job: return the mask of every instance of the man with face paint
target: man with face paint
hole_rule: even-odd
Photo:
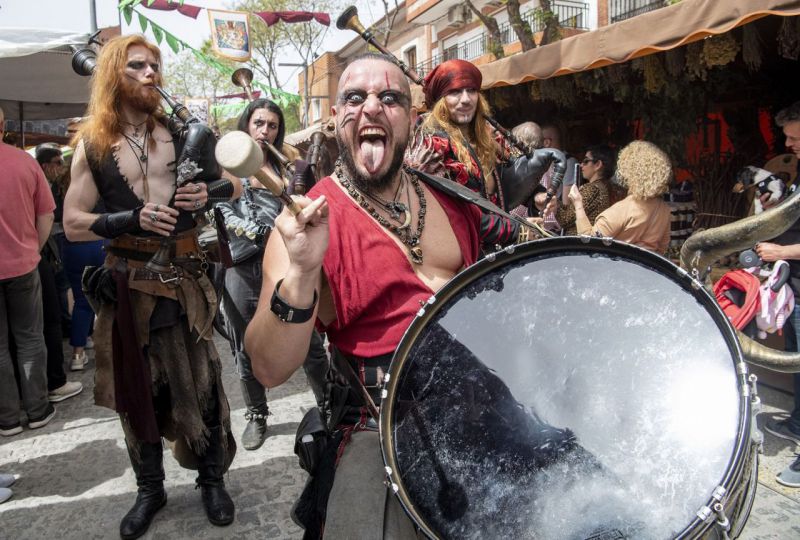
[[[423,303],[459,271],[477,260],[480,248],[480,210],[429,187],[402,166],[414,119],[411,109],[409,84],[401,70],[384,55],[369,53],[351,62],[340,78],[335,112],[340,158],[333,175],[320,181],[305,199],[296,199],[303,209],[296,217],[285,211],[276,219],[277,234],[270,235],[264,259],[264,279],[258,308],[244,339],[256,377],[269,388],[284,383],[303,362],[313,328],[325,329],[339,362],[347,361],[379,404],[379,383],[402,336]],[[361,402],[350,396],[331,425],[339,426],[313,476],[321,484],[307,489],[305,494],[331,491],[329,497],[316,498],[316,503],[298,505],[296,515],[312,536],[324,527],[326,538],[362,538],[384,531],[384,537],[416,537],[411,523],[384,486],[377,427]],[[336,466],[336,451],[344,452]]]
[[[540,179],[552,162],[554,150],[548,149],[537,154],[533,148],[527,155],[521,155],[516,149],[512,149],[500,135],[493,136],[493,130],[486,120],[490,112],[488,103],[480,91],[483,76],[476,66],[466,60],[454,59],[438,65],[424,79],[423,90],[429,111],[422,119],[416,132],[414,148],[409,152],[407,163],[430,173],[442,175],[480,194],[502,209],[509,211],[521,203],[528,203]],[[485,215],[482,226],[482,236],[488,238],[490,231],[499,223],[490,215]],[[506,194],[503,186],[507,186],[514,191]],[[525,197],[520,196],[521,190],[530,193]],[[484,245],[491,244],[483,238]]]
[[[118,411],[138,487],[136,502],[120,523],[120,536],[128,540],[145,534],[153,517],[168,501],[163,487],[162,436],[174,442],[173,451],[181,466],[198,469],[197,483],[208,519],[215,525],[228,525],[234,518],[234,505],[224,487],[223,477],[236,449],[230,430],[229,406],[222,386],[219,356],[211,339],[211,325],[217,305],[216,295],[205,273],[205,256],[197,241],[198,228],[192,212],[202,209],[209,200],[226,200],[242,189],[237,180],[191,181],[177,186],[175,160],[185,152],[190,142],[167,130],[159,94],[153,87],[161,83],[161,58],[159,49],[138,35],[113,38],[103,47],[94,70],[88,116],[75,137],[76,147],[64,209],[64,228],[70,242],[109,239],[105,266],[84,271],[84,288],[98,315],[94,333],[96,368],[95,403]],[[166,236],[172,236],[168,273],[146,267]]]

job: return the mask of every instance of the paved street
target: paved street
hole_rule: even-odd
[[[87,370],[80,377],[86,388],[82,394],[58,405],[58,415],[48,426],[0,441],[0,471],[21,475],[14,488],[14,498],[0,506],[0,539],[118,539],[118,523],[135,498],[135,481],[122,440],[121,428],[114,414],[93,405],[91,391],[94,362],[90,362]],[[288,517],[289,509],[302,487],[305,478],[292,451],[295,430],[304,411],[314,403],[300,372],[285,386],[270,392],[270,436],[263,447],[253,453],[240,449],[225,481],[237,506],[236,520],[230,527],[218,528],[209,524],[201,507],[199,491],[194,489],[194,472],[182,470],[170,456],[165,460],[169,504],[159,513],[145,538],[151,539],[270,538],[301,538],[301,532]],[[741,539],[777,539],[800,538],[800,491],[781,487],[773,477],[789,463],[795,449],[790,442],[766,435],[755,508]],[[225,368],[224,380],[231,404],[235,435],[238,439],[244,427],[243,406],[228,347],[217,340]],[[790,407],[791,397],[785,393],[762,386],[760,390],[766,414],[778,414]]]

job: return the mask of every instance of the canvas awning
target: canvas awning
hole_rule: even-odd
[[[45,120],[80,116],[84,113],[89,96],[89,78],[77,75],[72,69],[70,44],[85,44],[88,36],[70,31],[64,31],[18,28],[0,28],[0,105],[4,108],[6,120],[19,120],[21,115],[24,120]]]
[[[720,34],[768,15],[791,16],[800,15],[800,0],[683,0],[677,4],[659,9],[589,32],[570,37],[530,51],[501,59],[479,67],[483,75],[483,89],[513,85],[537,79],[543,79],[602,67],[678,47],[714,35]]]

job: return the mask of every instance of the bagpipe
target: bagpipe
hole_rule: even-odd
[[[183,171],[182,180],[179,184],[194,180],[207,182],[219,179],[221,174],[221,169],[214,159],[214,150],[216,143],[216,137],[210,127],[193,115],[189,109],[177,101],[167,92],[159,86],[154,85],[154,89],[158,92],[171,111],[167,118],[166,127],[174,137],[178,137],[181,149],[176,162],[176,170],[180,176]],[[81,48],[73,47],[72,67],[75,72],[82,76],[92,76],[95,70],[97,59],[95,50],[87,46]]]
[[[169,107],[170,112],[166,119],[166,127],[178,141],[178,156],[176,160],[176,186],[179,187],[189,182],[202,182],[208,185],[209,197],[229,198],[233,191],[233,187],[228,180],[221,180],[222,170],[214,157],[217,139],[211,128],[194,116],[189,109],[177,101],[161,87],[154,85],[154,89],[158,92]],[[147,269],[160,275],[170,275],[173,271],[171,263],[176,238],[172,235],[162,239],[160,247],[147,264]],[[72,68],[80,76],[93,76],[97,65],[97,54],[89,45],[97,42],[92,38],[86,47],[73,47]],[[181,214],[187,211],[180,210]]]

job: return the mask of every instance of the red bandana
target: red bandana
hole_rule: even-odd
[[[482,75],[479,69],[473,64],[465,60],[453,59],[445,62],[434,68],[425,78],[423,84],[423,89],[426,105],[430,108],[443,96],[451,91],[469,88],[480,90],[482,81]]]

